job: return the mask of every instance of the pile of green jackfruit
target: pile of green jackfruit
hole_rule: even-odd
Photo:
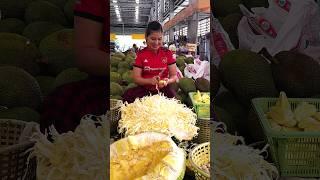
[[[2,0],[0,3],[1,16],[0,23],[0,118],[8,118],[21,120],[38,122],[43,99],[57,88],[65,84],[85,79],[89,75],[78,70],[75,65],[73,49],[74,32],[73,27],[73,10],[76,0]]]

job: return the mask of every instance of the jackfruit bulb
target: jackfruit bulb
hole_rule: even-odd
[[[295,119],[294,118],[294,114],[291,109],[289,102],[286,96],[285,92],[280,92],[280,96],[276,103],[276,105],[270,108],[270,110],[267,114],[267,116],[271,118],[272,120],[281,125],[288,127],[294,127],[296,124],[297,123]]]

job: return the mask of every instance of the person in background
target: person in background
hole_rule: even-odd
[[[146,43],[147,42],[143,41],[143,45],[140,46],[140,50],[144,49],[146,47]]]
[[[169,50],[173,53],[173,57],[176,61],[177,56],[176,53],[176,46],[173,44],[172,43],[169,47]],[[176,64],[177,78],[178,79],[184,78],[183,77],[183,75],[177,66]]]
[[[133,71],[133,76],[134,82],[139,86],[132,88],[128,89],[122,96],[124,102],[132,103],[137,98],[141,98],[148,95],[153,94],[157,94],[158,90],[166,96],[170,98],[175,98],[176,92],[168,85],[175,82],[177,78],[176,73],[176,64],[175,60],[171,51],[163,47],[162,46],[163,31],[162,27],[160,23],[156,21],[153,21],[148,24],[145,34],[146,39],[147,47],[137,53],[137,56],[134,64]]]
[[[107,18],[108,9],[106,0],[78,0],[75,6],[74,26],[75,38],[74,43],[75,61],[79,70],[88,73],[88,78],[87,79],[63,85],[57,88],[44,99],[40,120],[40,128],[43,133],[53,124],[59,133],[65,133],[69,131],[74,131],[79,124],[82,117],[87,114],[104,115],[109,108],[109,98],[108,94],[109,88],[109,66],[107,65],[109,55],[107,49],[109,43],[108,40],[109,35],[108,28],[108,24],[109,18]]]
[[[135,44],[133,44],[132,51],[132,52],[137,53],[138,49],[137,45]]]

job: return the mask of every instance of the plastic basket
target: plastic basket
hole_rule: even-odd
[[[196,103],[193,97],[197,92],[189,92],[188,94],[192,102],[193,106],[194,109],[196,113],[198,118],[210,118],[210,104],[200,103]],[[201,92],[202,94],[204,93],[209,95],[210,97],[210,93],[208,92]]]
[[[271,107],[275,105],[277,98],[256,98],[251,101],[258,116],[266,137],[267,141],[270,146],[270,150],[272,158],[279,171],[282,176],[315,177],[320,177],[320,132],[285,132],[281,131],[273,130],[270,125],[265,114]],[[320,110],[320,99],[312,99],[292,98],[288,98],[292,111],[296,108],[298,104],[304,101],[315,105],[318,111]]]
[[[0,174],[1,180],[22,180],[26,173],[25,180],[36,180],[36,163],[35,158],[31,159],[27,167],[27,159],[30,154],[25,152],[34,145],[34,142],[28,141],[24,141],[23,143],[19,143],[19,139],[21,134],[23,130],[26,125],[26,122],[17,120],[7,119],[0,119]]]
[[[204,164],[206,164],[210,162],[210,143],[208,142],[197,145],[196,147],[192,148],[194,149],[190,152],[189,156],[192,168],[194,171],[196,180],[210,180],[210,174],[202,170],[201,167]]]
[[[110,118],[110,130],[111,134],[112,134],[116,133],[118,125],[118,122],[120,118],[120,108],[122,104],[122,101],[120,100],[114,99],[110,99],[110,117],[107,118]]]

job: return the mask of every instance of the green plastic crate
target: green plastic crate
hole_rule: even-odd
[[[259,118],[261,124],[263,128],[265,136],[270,147],[271,156],[281,175],[282,176],[312,177],[320,177],[320,132],[287,132],[279,131],[272,129],[266,115],[270,108],[275,105],[277,98],[256,98],[252,100],[253,106]],[[309,103],[315,105],[318,111],[320,111],[320,99],[312,99],[292,98],[288,98],[292,111],[296,108],[298,104],[304,101]]]
[[[188,93],[193,105],[193,107],[196,113],[198,118],[210,118],[210,104],[200,103],[196,103],[194,99],[193,100],[193,95],[197,93],[198,92],[190,92]],[[208,92],[201,92],[202,94],[204,93],[209,95],[210,97],[210,93]]]

